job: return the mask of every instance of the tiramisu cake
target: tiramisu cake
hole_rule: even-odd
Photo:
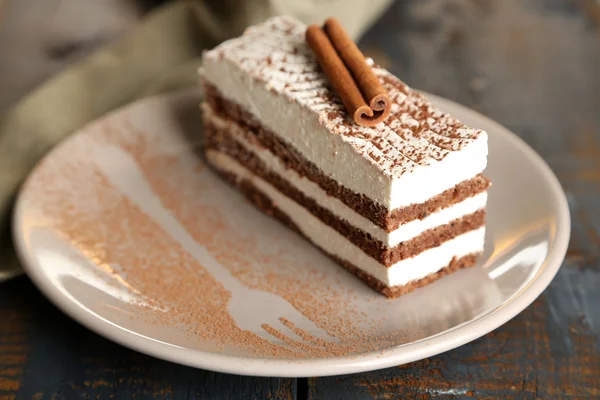
[[[348,66],[343,74],[335,70],[351,51],[356,56],[357,46],[341,49],[336,46],[344,34],[334,32],[334,25],[312,35],[304,24],[287,17],[277,17],[248,29],[241,37],[228,41],[205,53],[200,71],[205,92],[204,115],[207,162],[222,176],[237,187],[258,207],[300,233],[336,261],[374,289],[389,297],[395,297],[427,284],[448,273],[474,264],[484,245],[484,220],[489,182],[482,174],[487,162],[487,133],[470,128],[440,110],[393,75],[363,57],[361,67]],[[387,110],[372,107],[373,113],[356,117],[352,108],[353,101],[369,103],[367,91],[384,90],[390,104],[381,103]],[[358,68],[377,78],[370,83],[356,72]],[[356,85],[343,81],[351,75]]]

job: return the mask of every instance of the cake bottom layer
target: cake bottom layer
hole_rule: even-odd
[[[209,164],[223,177],[238,188],[256,206],[267,214],[275,217],[288,226],[303,235],[338,263],[343,266],[375,290],[389,297],[396,297],[417,288],[428,284],[453,271],[473,265],[483,248],[484,227],[464,234],[436,248],[427,250],[411,259],[405,260],[387,268],[369,257],[328,226],[323,224],[305,209],[287,198],[225,154],[209,149],[206,153]]]

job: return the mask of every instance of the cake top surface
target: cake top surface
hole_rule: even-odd
[[[262,24],[248,28],[242,36],[223,43],[214,49],[205,53],[204,57],[232,62],[247,74],[262,83],[269,90],[317,114],[319,122],[332,134],[340,135],[344,141],[352,145],[362,156],[366,157],[389,176],[400,176],[415,169],[443,159],[452,153],[462,149],[485,133],[478,129],[469,128],[460,121],[435,107],[421,94],[413,90],[386,70],[374,65],[371,60],[366,60],[371,64],[393,102],[391,115],[384,121],[373,127],[358,126],[349,116],[336,93],[332,90],[326,76],[320,69],[318,63],[305,39],[306,26],[291,17],[273,17]]]

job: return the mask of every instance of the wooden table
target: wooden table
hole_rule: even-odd
[[[600,398],[600,187],[600,3],[595,0],[406,0],[397,2],[362,40],[362,46],[375,58],[413,86],[450,98],[476,109],[509,127],[541,154],[557,174],[567,192],[573,220],[572,240],[565,262],[551,285],[533,305],[502,327],[480,339],[452,351],[408,365],[362,374],[329,378],[287,379],[242,377],[187,368],[142,355],[119,346],[79,326],[51,305],[24,276],[0,285],[0,398],[13,399],[197,398],[216,399],[383,399],[406,398]]]

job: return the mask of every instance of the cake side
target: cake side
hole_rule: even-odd
[[[376,280],[385,287],[400,287],[438,272],[451,264],[455,260],[482,252],[486,228],[482,227],[470,231],[437,246],[422,251],[417,255],[397,262],[387,267],[367,255],[359,248],[329,226],[321,222],[310,212],[282,194],[273,187],[258,177],[248,172],[246,168],[232,158],[220,152],[208,149],[206,154],[207,160],[216,170],[229,177],[231,182],[238,186],[241,185],[250,186],[255,194],[259,194],[263,201],[267,200],[278,212],[270,214],[283,221],[291,221],[299,232],[327,254],[342,262],[353,266],[364,274]]]
[[[409,258],[434,245],[442,243],[470,230],[483,226],[484,222],[484,210],[488,194],[484,191],[472,196],[467,191],[463,194],[466,198],[430,214],[422,219],[416,218],[389,232],[376,225],[344,204],[341,200],[322,191],[319,186],[292,168],[288,168],[279,157],[263,146],[251,130],[234,122],[215,115],[209,105],[203,104],[205,123],[205,145],[207,149],[218,151],[227,155],[245,168],[248,173],[260,178],[280,192],[308,210],[323,223],[337,231],[366,253],[384,265],[389,266],[405,258]],[[487,185],[487,180],[481,178],[483,185]]]
[[[391,210],[374,201],[370,196],[357,193],[344,186],[333,177],[324,173],[319,166],[307,160],[292,146],[281,138],[279,134],[271,130],[241,106],[227,99],[212,85],[204,82],[203,86],[206,94],[206,103],[202,111],[211,118],[233,122],[241,126],[249,127],[252,131],[252,139],[253,143],[265,148],[274,154],[285,163],[284,169],[294,169],[302,176],[316,183],[326,195],[338,198],[357,213],[379,226],[387,232],[397,229],[400,225],[432,214],[443,208],[456,204],[471,196],[482,193],[487,189],[489,182],[479,174],[472,178],[460,182],[456,185],[419,203],[412,203],[407,206]],[[353,168],[345,167],[346,172],[350,174],[354,172]],[[332,155],[328,158],[336,158],[338,155]],[[408,191],[406,197],[411,196]]]

